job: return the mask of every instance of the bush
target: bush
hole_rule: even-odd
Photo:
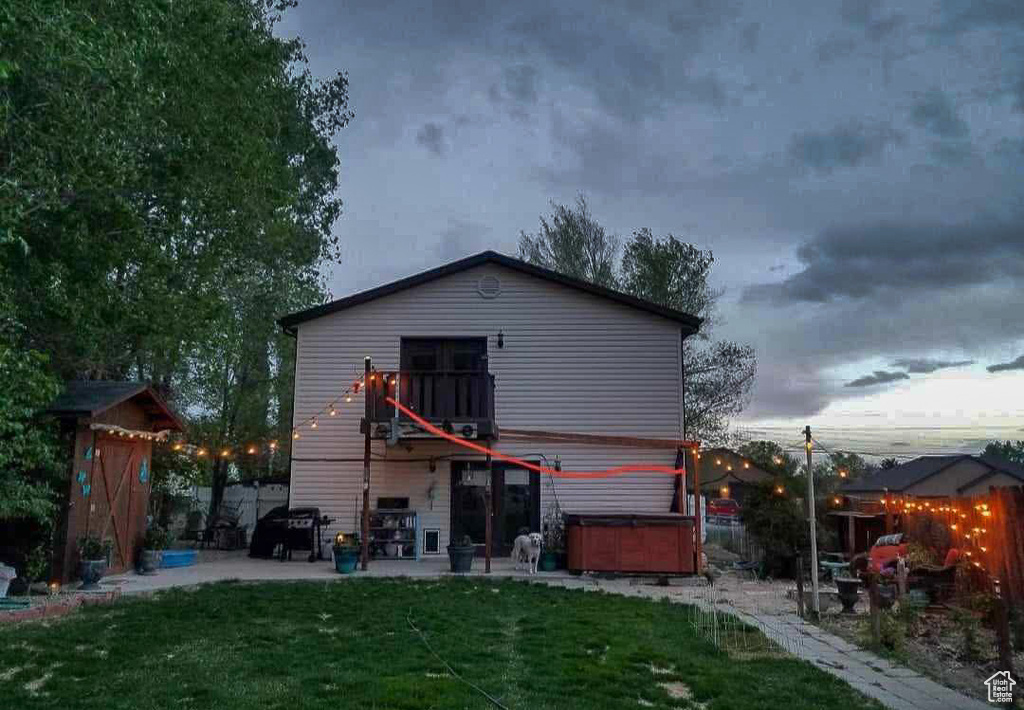
[[[1024,610],[1018,605],[1010,606],[1010,618],[1011,632],[1014,650],[1018,653],[1024,652]]]
[[[97,536],[93,535],[89,535],[79,538],[77,545],[81,559],[91,561],[95,560],[106,559],[112,547],[111,540],[102,540]]]
[[[907,631],[906,624],[898,613],[890,612],[884,612],[881,614],[880,635],[880,644],[886,649],[895,653],[900,653],[904,650]],[[910,605],[903,605],[908,608]]]
[[[979,662],[982,658],[982,650],[979,635],[980,623],[972,613],[960,610],[956,610],[953,619],[957,626],[961,636],[960,655],[965,662]]]
[[[146,550],[163,550],[168,548],[173,542],[173,537],[169,531],[164,528],[156,526],[152,526],[147,529],[143,539],[142,548]]]

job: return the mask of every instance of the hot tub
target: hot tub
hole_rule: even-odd
[[[196,563],[197,559],[197,551],[193,549],[182,549],[178,550],[164,550],[162,558],[161,568],[169,568],[190,566]]]
[[[692,574],[695,568],[694,545],[694,517],[675,514],[567,514],[565,519],[567,539],[568,567],[571,571],[674,574]]]

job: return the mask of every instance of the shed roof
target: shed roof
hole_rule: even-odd
[[[489,250],[374,288],[312,308],[284,316],[277,321],[287,331],[292,331],[296,325],[373,300],[485,264],[495,264],[588,293],[624,305],[681,323],[688,334],[696,333],[704,319],[675,309],[669,308],[598,285],[571,277]]]
[[[183,423],[156,392],[147,383],[139,382],[73,380],[65,383],[63,391],[46,411],[59,417],[94,417],[126,401],[137,398],[141,400],[140,404],[149,416],[153,418],[155,428],[162,429],[184,430]]]
[[[892,492],[901,492],[963,460],[972,460],[987,466],[990,470],[983,477],[999,472],[1003,472],[1024,482],[1024,467],[1002,458],[988,455],[977,456],[965,454],[932,456],[919,457],[894,468],[880,470],[862,479],[845,484],[840,489],[843,493],[878,492],[885,490]]]

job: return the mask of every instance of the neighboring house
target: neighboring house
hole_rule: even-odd
[[[1024,485],[1024,466],[991,455],[950,455],[946,456],[926,456],[915,459],[891,469],[877,471],[859,480],[847,483],[838,490],[842,493],[851,496],[874,496],[886,493],[926,498],[931,497],[948,498],[965,497],[987,493],[990,487]]]
[[[635,462],[674,466],[683,429],[682,341],[700,328],[700,319],[489,251],[281,319],[280,325],[297,340],[293,419],[296,426],[321,411],[361,374],[368,355],[378,375],[397,376],[400,399],[429,420],[467,438],[542,465],[586,472]],[[395,408],[375,396],[373,412],[364,406],[363,389],[332,416],[320,416],[317,429],[303,428],[292,447],[290,506],[314,506],[335,520],[332,531],[359,531],[362,496],[364,438],[360,426],[369,426],[372,437],[371,508],[401,506],[416,511],[416,521],[407,516],[383,521],[386,525],[415,525],[417,555],[443,554],[451,536],[467,534],[479,545],[484,541],[484,487],[489,478],[493,489],[494,553],[505,553],[520,528],[540,529],[542,517],[555,502],[566,512],[668,513],[673,500],[673,476],[648,473],[601,479],[571,480],[543,475],[495,460],[488,470],[485,456],[419,431],[405,415],[394,421]],[[644,438],[651,446],[615,446],[586,436]],[[521,430],[579,434],[572,442],[522,436]]]
[[[739,453],[724,447],[702,449],[699,454],[700,458],[700,481],[702,493],[711,498],[732,498],[742,503],[748,491],[755,485],[764,481],[769,481],[775,478],[772,474],[757,466],[753,461]],[[688,468],[692,468],[692,455],[688,455],[686,463]],[[692,493],[692,480],[688,480],[688,492]]]

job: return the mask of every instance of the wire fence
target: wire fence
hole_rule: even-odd
[[[794,631],[800,620],[796,613],[796,603],[791,590],[777,582],[753,580],[726,588],[704,579],[697,583],[691,607],[691,623],[699,635],[721,650],[735,656],[747,657],[770,656],[799,653],[805,644],[804,636]]]

